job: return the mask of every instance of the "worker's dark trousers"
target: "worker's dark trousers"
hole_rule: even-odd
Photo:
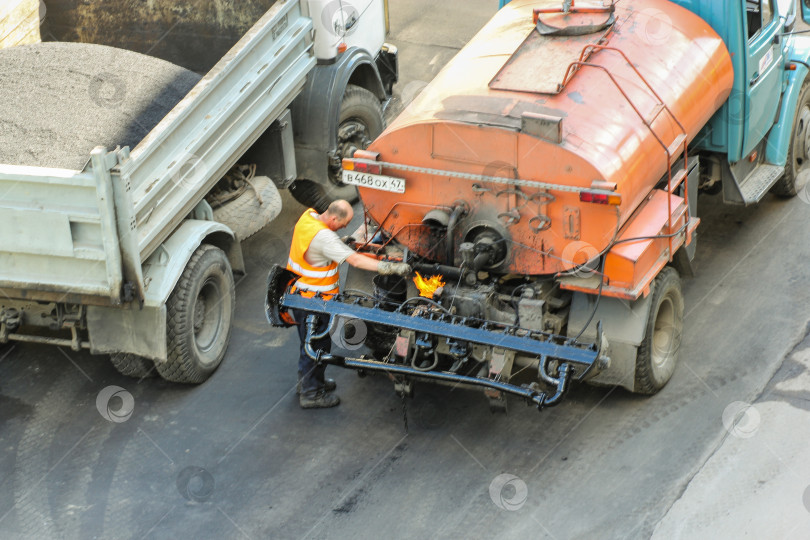
[[[317,365],[304,351],[307,334],[306,318],[309,312],[298,310],[292,310],[295,321],[298,322],[297,328],[301,344],[298,368],[298,377],[302,384],[302,393],[313,391],[323,386],[325,378],[325,372],[326,364]],[[328,334],[326,337],[319,340],[313,341],[312,345],[315,350],[323,350],[328,353],[331,349],[331,339]],[[327,329],[328,323],[328,317],[319,316],[315,334],[322,333]]]

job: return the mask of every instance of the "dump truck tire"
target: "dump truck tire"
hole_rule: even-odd
[[[130,377],[137,378],[156,377],[157,373],[154,362],[151,360],[137,355],[126,353],[115,353],[110,356],[111,363],[120,374]]]
[[[810,81],[806,80],[801,89],[794,120],[792,137],[788,151],[785,173],[783,177],[771,188],[771,192],[781,197],[788,198],[796,196],[805,186],[807,181],[803,176],[807,175],[810,170],[810,120]]]
[[[168,362],[156,364],[156,369],[165,380],[182,383],[202,383],[218,368],[224,357],[230,337],[235,303],[235,288],[231,267],[224,252],[213,246],[204,244],[195,251],[167,302],[167,340]]]
[[[288,188],[290,193],[297,202],[308,208],[312,208],[321,213],[325,212],[332,200],[322,185],[310,180],[301,179],[296,181]]]
[[[649,395],[655,394],[667,384],[675,369],[678,359],[683,327],[683,310],[684,304],[679,275],[674,268],[666,267],[652,283],[652,300],[650,304],[650,313],[644,337],[637,353],[634,392]]]
[[[340,111],[338,133],[338,152],[341,157],[351,157],[356,149],[365,149],[381,134],[385,126],[383,111],[379,100],[371,91],[349,83],[343,96]],[[330,185],[326,186],[326,192],[331,200],[344,199],[355,203],[359,197],[355,186],[340,183],[341,168],[330,171]]]
[[[234,233],[240,242],[256,233],[268,224],[280,213],[282,204],[281,197],[275,185],[270,178],[261,176],[252,178],[251,182],[253,186],[249,188],[235,199],[213,210],[215,220],[229,227]]]

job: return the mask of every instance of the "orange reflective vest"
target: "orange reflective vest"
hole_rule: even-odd
[[[313,266],[306,261],[305,255],[315,235],[322,230],[328,229],[327,225],[316,218],[317,212],[310,208],[302,214],[295,226],[287,265],[287,269],[293,271],[301,276],[296,282],[293,288],[293,292],[297,292],[306,297],[312,297],[318,292],[329,297],[338,293],[339,281],[338,264],[334,261],[326,266]]]

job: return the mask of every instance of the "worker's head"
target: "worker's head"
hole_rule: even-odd
[[[345,200],[340,199],[332,202],[327,209],[321,216],[322,220],[331,230],[336,231],[348,225],[353,218],[353,210],[351,204]]]

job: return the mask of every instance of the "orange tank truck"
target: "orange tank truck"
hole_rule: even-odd
[[[571,382],[622,386],[636,393],[653,394],[668,384],[677,364],[683,329],[684,302],[680,275],[691,274],[696,242],[698,191],[722,191],[726,204],[755,204],[769,192],[786,197],[796,195],[810,162],[810,82],[810,40],[791,33],[800,5],[804,19],[810,21],[810,5],[786,2],[724,0],[512,1],[500,10],[384,132],[368,147],[343,160],[342,182],[357,185],[367,220],[355,234],[359,250],[377,257],[407,261],[418,273],[406,282],[386,278],[370,276],[350,271],[343,291],[333,299],[305,299],[286,293],[291,278],[280,269],[270,273],[268,318],[281,326],[286,309],[310,311],[309,331],[314,341],[317,318],[329,317],[333,339],[349,351],[308,350],[313,359],[358,370],[385,372],[405,395],[418,380],[482,388],[493,409],[502,410],[510,393],[542,408],[560,403]]]
[[[466,204],[465,226],[454,230],[454,244],[472,240],[468,233],[486,223],[506,239],[502,260],[493,271],[530,275],[555,274],[581,264],[605,250],[667,172],[667,148],[672,146],[672,159],[683,153],[683,131],[692,139],[726,100],[733,83],[732,63],[724,43],[702,18],[678,6],[654,0],[617,3],[614,16],[616,23],[605,32],[573,37],[543,37],[534,31],[533,11],[538,1],[513,1],[498,13],[370,147],[382,161],[412,167],[471,174],[473,179],[384,167],[383,173],[406,180],[403,194],[360,188],[361,197],[372,219],[417,254],[435,259],[428,229],[408,226],[423,221],[426,203],[441,202],[449,206]],[[607,14],[542,15],[549,25],[599,23]],[[619,206],[581,202],[580,194],[596,186],[610,188]],[[666,41],[650,40],[651,27],[664,12],[673,25]],[[585,66],[565,74],[590,42],[594,47]],[[607,263],[606,272],[627,284],[625,269]],[[500,177],[504,182],[489,182],[476,176]],[[596,49],[600,41],[611,50]]]

